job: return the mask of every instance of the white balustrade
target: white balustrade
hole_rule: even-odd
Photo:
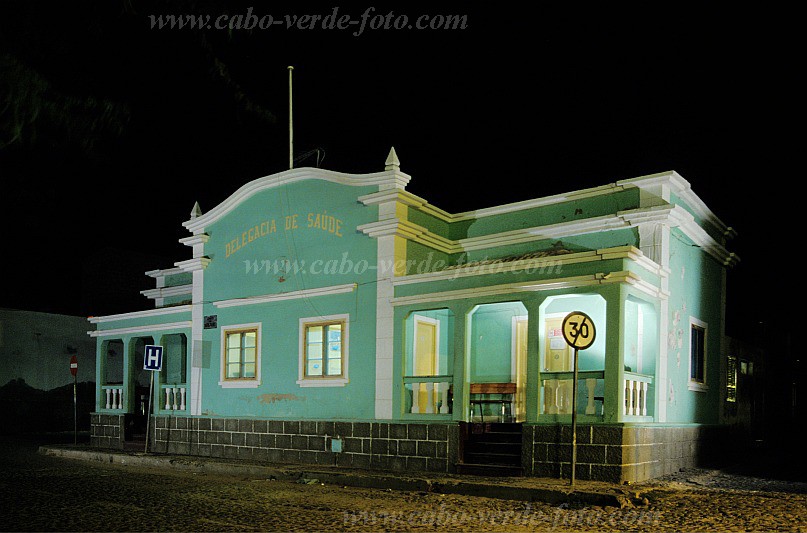
[[[652,378],[648,376],[642,376],[631,374],[626,374],[624,384],[625,401],[623,414],[630,416],[647,416],[647,397],[648,391]]]
[[[450,414],[449,397],[449,391],[451,384],[448,382],[427,382],[414,382],[410,383],[412,394],[412,401],[410,413],[417,414]]]
[[[543,388],[543,415],[568,415],[572,413],[573,379],[573,372],[545,372],[541,374],[547,378],[542,380]],[[597,415],[596,401],[603,398],[596,396],[598,382],[601,386],[604,375],[604,371],[582,371],[579,376],[579,384],[585,384],[583,390],[578,389],[578,402],[576,408],[580,414]]]
[[[103,388],[105,395],[105,408],[109,410],[114,410],[123,409],[124,401],[123,387],[105,386]]]
[[[165,394],[165,403],[164,410],[183,411],[186,409],[186,386],[167,385],[169,386],[162,386]]]

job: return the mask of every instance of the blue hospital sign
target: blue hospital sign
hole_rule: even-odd
[[[162,367],[163,351],[163,347],[155,345],[146,345],[144,353],[144,369],[152,371],[160,371]]]

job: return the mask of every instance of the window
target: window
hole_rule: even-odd
[[[225,388],[244,387],[256,387],[260,385],[260,324],[248,324],[244,325],[222,327],[222,364],[220,385]]]
[[[727,361],[727,374],[726,397],[727,402],[735,403],[737,400],[737,358],[733,356],[728,356]]]
[[[708,389],[706,382],[706,324],[694,318],[690,318],[690,354],[689,377],[689,390],[704,391]]]
[[[334,315],[330,316],[300,319],[300,363],[298,384],[302,386],[344,386],[348,381],[348,315]]]

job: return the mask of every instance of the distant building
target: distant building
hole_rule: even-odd
[[[0,402],[3,406],[0,434],[66,431],[89,429],[90,413],[95,409],[96,343],[87,336],[87,319],[83,317],[13,309],[0,308]],[[76,379],[78,383],[75,411],[73,401],[73,377],[69,366],[74,355],[78,363]]]
[[[411,471],[520,473],[533,476],[569,476],[571,412],[578,411],[577,478],[635,482],[694,465],[722,422],[721,407],[726,401],[726,347],[724,339],[725,270],[738,259],[724,247],[732,232],[704,204],[680,175],[670,171],[560,195],[456,214],[448,213],[405,190],[411,177],[401,171],[393,149],[381,173],[352,175],[311,168],[292,169],[249,182],[207,213],[194,206],[183,242],[192,249],[191,257],[167,269],[151,271],[157,287],[142,292],[157,303],[153,310],[92,318],[98,343],[97,413],[93,415],[92,442],[97,446],[120,448],[144,433],[150,374],[142,370],[144,345],[159,344],[166,350],[163,370],[156,374],[151,449],[159,452]],[[564,318],[572,311],[586,312],[596,326],[596,341],[580,353],[577,404],[572,406],[572,352],[561,335]]]
[[[95,357],[96,353],[96,343],[87,336],[87,318],[82,317],[23,310],[0,308],[0,386],[12,380],[22,380],[31,387],[45,391],[73,383],[69,365],[73,354],[78,358],[78,381],[94,381],[96,373]]]

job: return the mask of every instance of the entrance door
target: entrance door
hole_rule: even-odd
[[[562,322],[566,315],[546,317],[544,361],[543,370],[547,372],[571,372],[571,355],[570,348],[563,337],[562,332]],[[571,414],[572,384],[572,379],[546,379],[544,402],[544,412],[548,414]]]
[[[514,318],[514,339],[513,343],[514,351],[514,375],[516,386],[516,393],[514,399],[514,410],[513,414],[515,422],[523,422],[526,418],[527,357],[527,327],[528,321],[526,316],[520,316]]]
[[[433,376],[438,374],[437,345],[439,322],[427,317],[415,316],[414,366],[413,370],[415,376]],[[438,392],[435,388],[424,383],[416,383],[412,385],[416,388],[417,393],[413,395],[413,413],[434,413],[438,398]]]

